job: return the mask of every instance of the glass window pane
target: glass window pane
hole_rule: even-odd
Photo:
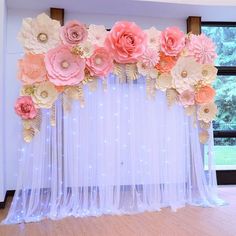
[[[218,114],[216,119],[213,123],[214,130],[236,130],[236,76],[218,76],[213,85],[216,90],[216,100],[215,100],[218,107]]]
[[[208,26],[202,26],[202,32],[204,33],[214,41],[217,47],[217,51],[218,57],[214,63],[218,66],[236,66],[236,46],[235,42],[236,36],[236,27],[228,27]]]
[[[215,137],[214,142],[215,145],[213,150],[215,163],[216,165],[216,169],[221,170],[235,170],[236,168],[236,138],[216,138]],[[205,163],[207,167],[207,154],[205,150]]]

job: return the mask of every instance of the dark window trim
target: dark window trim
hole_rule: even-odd
[[[223,185],[236,184],[236,170],[217,170],[216,172],[217,178],[217,182],[219,185]],[[236,27],[236,22],[227,22],[213,21],[215,22],[209,21],[203,21],[205,22],[201,22],[201,26],[216,27]],[[214,138],[236,138],[236,130],[216,130],[212,133],[214,133]],[[218,71],[217,75],[221,75],[236,76],[236,66],[217,66]]]

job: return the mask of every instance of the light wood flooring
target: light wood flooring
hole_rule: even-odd
[[[13,225],[0,225],[0,236],[78,236],[82,235],[87,236],[154,236],[236,236],[236,186],[225,186],[219,188],[220,197],[227,201],[229,205],[212,208],[205,208],[188,206],[173,212],[169,209],[163,209],[161,212],[145,213],[127,216],[108,216],[79,218],[69,217],[62,220],[55,221],[49,220],[44,220],[38,223],[33,223]],[[10,201],[8,201],[6,209],[0,211],[0,221],[5,217],[9,208]]]

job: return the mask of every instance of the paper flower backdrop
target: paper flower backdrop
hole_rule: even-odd
[[[142,76],[146,76],[147,98],[154,97],[157,90],[165,91],[168,105],[177,103],[183,106],[187,115],[193,116],[195,125],[199,124],[200,129],[199,138],[201,143],[206,143],[209,137],[208,130],[211,122],[215,117],[218,109],[214,103],[215,92],[212,87],[212,83],[216,77],[217,71],[213,64],[216,56],[214,43],[203,34],[199,35],[186,34],[176,27],[170,27],[161,32],[154,27],[144,30],[133,22],[123,21],[117,22],[109,32],[101,25],[92,25],[87,26],[76,20],[70,21],[61,27],[59,22],[51,19],[44,13],[33,19],[25,18],[19,35],[19,39],[25,51],[24,57],[19,60],[19,68],[18,77],[22,82],[23,86],[15,105],[15,111],[22,119],[24,128],[23,133],[25,142],[30,142],[35,134],[40,131],[41,114],[40,109],[51,109],[51,124],[55,126],[55,102],[61,94],[63,98],[63,104],[66,111],[70,110],[70,103],[73,99],[79,101],[83,107],[86,102],[83,95],[83,88],[87,85],[94,89],[96,84],[100,79],[105,85],[107,76],[112,73],[119,79],[120,83],[138,79]]]

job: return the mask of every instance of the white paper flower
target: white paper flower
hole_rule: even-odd
[[[201,65],[196,62],[195,61],[192,57],[180,57],[177,62],[176,64],[171,71],[171,73],[173,80],[173,84],[177,91],[180,93],[186,90],[192,89],[193,86],[202,78],[201,73]]]
[[[34,19],[31,18],[27,18],[23,20],[22,26],[21,30],[18,35],[18,38],[24,48],[26,52],[30,52],[34,54],[38,54],[45,53],[50,49],[55,47],[59,44],[60,40],[59,36],[60,22],[52,19],[44,13],[43,13],[34,18]]]
[[[89,41],[94,44],[101,47],[103,46],[107,35],[107,33],[106,29],[104,25],[96,25],[92,24],[89,26],[88,33],[88,41]]]
[[[158,74],[158,73],[157,69],[153,68],[148,68],[143,62],[139,61],[138,63],[137,61],[137,68],[140,75],[141,73],[141,75],[149,77],[154,79],[157,78]]]
[[[203,79],[204,82],[208,84],[211,84],[215,79],[217,75],[217,70],[218,72],[217,68],[210,64],[204,64],[206,65],[202,65],[201,72]]]
[[[166,91],[166,89],[168,89],[172,87],[172,78],[170,74],[168,73],[164,73],[160,75],[156,80],[156,88],[161,90],[162,91]]]
[[[37,104],[38,107],[43,108],[51,108],[53,104],[56,100],[58,96],[58,93],[54,85],[48,81],[46,81],[35,86],[35,90],[33,94],[32,93],[32,98],[35,104]]]
[[[154,27],[152,27],[149,29],[143,31],[147,34],[147,40],[148,38],[147,43],[148,47],[152,48],[158,51],[160,51],[161,45],[160,41],[161,35],[161,31],[158,30]]]
[[[217,113],[217,107],[214,103],[210,103],[208,104],[207,104],[200,106],[197,113],[198,117],[198,120],[201,120],[207,123],[208,123],[214,119]]]

